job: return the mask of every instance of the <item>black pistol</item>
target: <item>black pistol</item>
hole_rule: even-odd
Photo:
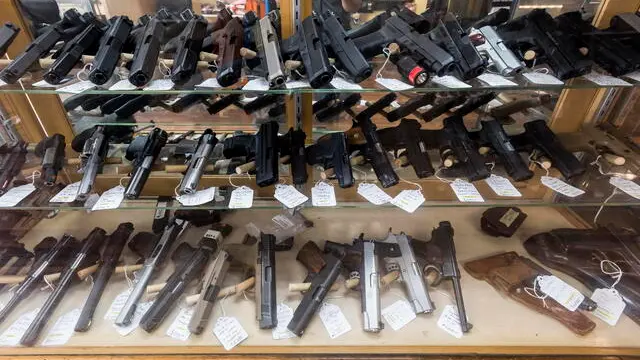
[[[153,165],[161,150],[166,144],[168,136],[166,132],[156,127],[149,135],[138,137],[131,142],[126,151],[125,158],[132,162],[133,168],[130,179],[125,190],[125,197],[128,199],[137,199],[139,196],[149,176]]]

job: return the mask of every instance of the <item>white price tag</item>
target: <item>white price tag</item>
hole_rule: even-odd
[[[331,82],[331,84],[335,89],[350,90],[363,90],[362,86],[361,86],[341,77],[335,76],[334,77]]]
[[[446,76],[435,76],[430,80],[434,83],[448,88],[471,88],[472,86],[460,80],[453,76],[449,75],[444,75]]]
[[[75,201],[77,196],[78,191],[80,186],[80,182],[74,182],[76,183],[69,184],[58,193],[54,197],[49,200],[49,202],[54,203],[69,203]]]
[[[318,207],[332,207],[337,205],[335,190],[333,186],[324,182],[320,182],[311,189],[312,199],[312,205]]]
[[[192,194],[178,196],[176,199],[184,206],[195,206],[204,204],[213,201],[215,196],[216,189],[215,187],[211,187],[206,189],[198,191]]]
[[[97,86],[91,82],[87,80],[83,81],[81,81],[67,86],[56,89],[56,92],[64,93],[79,94],[86,91],[93,89],[95,89]]]
[[[256,78],[258,79],[253,79],[249,81],[243,86],[242,90],[249,91],[265,91],[269,90],[269,85],[267,81],[263,78]]]
[[[195,86],[197,87],[195,88],[222,88],[222,86],[218,83],[217,78],[210,78]]]
[[[94,211],[112,209],[117,209],[120,205],[124,198],[124,194],[125,188],[120,185],[108,190],[102,194],[98,200],[93,206],[91,210]]]
[[[403,91],[411,89],[415,88],[412,85],[408,84],[396,79],[378,78],[376,78],[376,82],[386,88],[393,91]]]
[[[484,202],[484,199],[473,184],[461,179],[457,179],[449,184],[457,197],[461,202]]]
[[[155,79],[157,80],[153,80],[146,85],[143,89],[145,91],[159,91],[172,90],[175,85],[172,81],[171,79]]]
[[[484,82],[490,86],[519,86],[515,82],[511,81],[500,75],[487,73],[485,73],[480,75],[476,78]]]
[[[336,305],[327,303],[323,303],[318,313],[331,339],[334,339],[350,331],[351,327],[349,323],[340,308]]]
[[[311,87],[308,81],[306,80],[290,80],[285,83],[286,88],[289,89],[305,88],[309,88]]]
[[[360,100],[359,103],[359,105],[364,107],[368,106],[368,102],[365,100]]]
[[[166,335],[174,339],[182,341],[187,341],[191,334],[188,328],[189,323],[194,311],[193,306],[188,308],[182,308],[179,313],[166,331]]]
[[[636,71],[625,75],[623,76],[631,79],[633,79],[632,80],[640,82],[640,71]]]
[[[289,208],[294,208],[308,201],[308,197],[298,191],[294,186],[277,184],[275,188],[274,198],[276,199]]]
[[[495,175],[492,174],[489,178],[485,179],[485,181],[489,186],[498,196],[509,197],[522,197],[522,195],[508,179],[504,177]]]
[[[380,205],[385,204],[393,200],[392,198],[375,184],[367,183],[360,183],[357,190],[357,193],[366,199],[366,200],[375,205]]]
[[[391,102],[390,106],[394,108],[395,109],[400,108],[401,106],[401,104],[394,100],[395,101]]]
[[[594,291],[591,297],[591,299],[597,303],[597,308],[593,311],[593,315],[604,321],[610,325],[615,326],[623,312],[626,304],[620,295],[615,289],[599,288]]]
[[[640,185],[639,185],[632,181],[615,176],[609,178],[609,183],[622,191],[630,196],[640,200]]]
[[[463,335],[458,314],[456,308],[452,305],[446,305],[443,310],[438,320],[437,325],[440,328],[451,335],[459,339],[462,338]]]
[[[0,81],[0,87],[7,85],[7,83],[1,80]]]
[[[541,183],[547,187],[563,195],[570,197],[575,197],[581,195],[585,193],[584,191],[566,183],[563,181],[554,177],[542,176],[541,179]]]
[[[117,332],[122,336],[126,336],[133,332],[138,326],[143,316],[146,312],[152,305],[153,301],[148,302],[138,303],[136,307],[135,312],[130,324],[125,326],[120,326],[113,324]]]
[[[551,75],[540,72],[530,72],[521,74],[530,82],[535,84],[544,85],[564,85],[564,82],[557,78]]]
[[[37,315],[40,309],[36,307],[33,311],[23,314],[6,329],[0,336],[0,346],[16,346],[19,344],[20,340],[33,321]]]
[[[631,84],[623,80],[608,75],[592,72],[592,73],[582,76],[586,79],[598,85],[603,86],[632,86]]]
[[[416,319],[416,315],[411,305],[405,300],[399,300],[394,303],[386,308],[382,309],[381,313],[387,323],[391,326],[393,330],[397,331],[415,319]]]
[[[29,183],[21,186],[13,187],[0,197],[0,208],[13,207],[15,206],[28,196],[34,191],[37,190],[33,184]]]
[[[128,289],[116,296],[116,297],[112,302],[109,308],[105,314],[104,319],[110,322],[114,322],[124,306],[131,292],[131,289]]]
[[[537,277],[541,292],[546,294],[571,311],[575,311],[584,299],[584,295],[570,285],[555,276],[546,275]]]
[[[254,193],[253,189],[246,186],[240,186],[232,191],[230,198],[229,207],[231,209],[244,209],[252,207]]]
[[[74,333],[74,329],[81,313],[81,309],[75,309],[60,317],[49,332],[42,343],[42,346],[58,346],[66,344]]]
[[[293,317],[293,310],[288,305],[280,303],[277,307],[277,325],[272,331],[272,338],[275,340],[280,340],[292,338],[297,336],[286,328]]]
[[[218,318],[214,327],[214,334],[228,352],[243,341],[248,338],[248,335],[241,325],[235,317],[221,317]]]
[[[117,82],[109,88],[109,91],[125,91],[136,90],[137,88],[136,86],[131,83],[128,79],[124,79]]]
[[[44,88],[56,88],[64,86],[67,83],[73,79],[76,79],[73,77],[68,77],[64,79],[58,84],[50,84],[43,80],[37,82],[32,84],[33,87]]]
[[[422,203],[424,203],[425,199],[421,191],[417,190],[403,190],[394,198],[390,202],[394,205],[404,210],[409,213],[413,213]]]

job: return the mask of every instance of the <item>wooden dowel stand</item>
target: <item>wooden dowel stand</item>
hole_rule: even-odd
[[[218,299],[221,298],[239,293],[240,293],[251,288],[255,285],[255,277],[251,277],[238,284],[231,286],[226,287],[220,290],[217,297]],[[186,297],[185,302],[188,305],[194,305],[197,301],[200,295],[201,294],[194,294]]]

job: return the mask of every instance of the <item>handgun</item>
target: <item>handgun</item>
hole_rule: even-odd
[[[559,30],[553,18],[543,9],[535,9],[530,12],[497,27],[497,32],[504,41],[505,45],[512,50],[522,59],[526,61],[528,66],[532,66],[534,61],[538,64],[545,63],[551,68],[559,79],[564,80],[583,75],[590,72],[592,67],[592,61],[580,51],[580,46],[570,35]]]
[[[196,73],[198,60],[207,31],[207,22],[202,16],[196,15],[189,11],[190,18],[186,26],[179,36],[178,48],[175,55],[173,65],[171,71],[171,80],[178,85],[183,85]]]
[[[488,145],[496,154],[499,158],[507,173],[514,181],[522,181],[527,180],[533,177],[533,172],[529,170],[528,166],[514,146],[498,120],[481,121],[482,127],[478,134],[481,145]]]
[[[64,135],[59,134],[55,134],[44,139],[36,145],[35,154],[43,160],[41,162],[42,166],[42,177],[46,185],[49,186],[54,185],[56,181],[58,173],[65,166],[65,150],[66,144]]]
[[[484,44],[477,46],[478,51],[489,59],[490,63],[501,76],[513,76],[521,72],[524,68],[523,64],[509,48],[505,45],[504,41],[495,30],[492,26],[484,26],[478,29],[478,30],[484,40]]]
[[[254,25],[253,29],[257,52],[260,57],[260,62],[263,67],[266,67],[267,79],[270,89],[277,89],[285,86],[286,78],[280,47],[278,35],[269,17],[265,16]]]
[[[115,324],[119,326],[125,326],[130,324],[136,309],[138,302],[143,295],[155,269],[163,263],[173,244],[182,232],[186,229],[188,222],[184,220],[173,217],[165,228],[161,236],[157,238],[154,246],[148,257],[145,259],[143,267],[140,271],[140,275],[125,304],[116,318]]]
[[[92,13],[87,13],[80,15],[76,9],[70,9],[65,12],[62,19],[58,22],[47,27],[45,31],[29,44],[29,46],[6,67],[0,73],[0,79],[9,84],[13,84],[19,79],[42,57],[48,54],[53,47],[61,40],[65,41],[72,38],[79,33],[90,23],[96,20]]]
[[[258,251],[256,261],[255,273],[256,283],[255,289],[256,293],[256,313],[259,326],[260,329],[270,329],[277,326],[276,277],[276,270],[275,251],[286,251],[291,249],[293,245],[293,238],[290,238],[276,245],[276,237],[271,234],[266,234],[261,232],[258,244]]]
[[[169,278],[151,306],[142,317],[139,326],[148,333],[152,332],[159,326],[169,313],[171,308],[178,300],[185,290],[188,285],[201,275],[207,264],[211,255],[217,250],[218,244],[214,239],[203,237],[199,243],[197,248],[193,248],[189,245],[183,242],[174,252],[173,258],[176,265],[176,269]]]
[[[293,316],[286,328],[298,337],[302,336],[311,320],[319,308],[342,270],[343,262],[331,253],[324,254],[314,242],[308,241],[300,250],[296,258],[299,262],[305,266],[308,272],[307,278],[311,283],[310,289],[304,295],[302,300],[294,312]],[[303,282],[310,282],[306,280]]]
[[[54,62],[44,74],[43,79],[50,84],[59,84],[80,60],[83,54],[94,53],[98,48],[98,43],[104,32],[103,25],[97,21],[95,21],[89,25],[79,34],[63,46]]]
[[[394,151],[395,157],[406,156],[410,165],[412,165],[418,178],[424,178],[434,175],[434,170],[427,151],[429,147],[421,133],[422,132],[420,123],[416,120],[403,119],[397,127],[381,129],[377,131],[380,142],[386,151]],[[397,153],[401,149],[405,149],[402,154]]]
[[[467,33],[462,28],[452,13],[448,13],[439,22],[429,34],[430,38],[449,53],[455,60],[455,70],[448,73],[458,77],[463,80],[468,80],[477,77],[483,73],[487,65],[485,60],[480,55],[471,42]]]
[[[305,141],[306,135],[303,130],[290,128],[286,134],[278,138],[281,161],[283,157],[288,157],[288,160],[283,163],[289,164],[291,172],[292,182],[296,185],[305,184],[308,178],[306,163]]]
[[[563,176],[567,179],[583,174],[586,170],[585,166],[570,152],[565,148],[556,136],[547,125],[545,120],[534,120],[524,124],[525,132],[521,134],[511,137],[513,146],[520,151],[526,151],[530,152],[536,150],[540,152],[551,160],[553,166],[560,171]]]
[[[180,194],[194,194],[197,190],[200,179],[206,167],[214,148],[218,141],[215,133],[210,129],[206,129],[200,137],[194,152],[188,157],[188,166],[184,176],[180,184],[178,192]]]
[[[84,304],[80,315],[74,329],[77,332],[84,332],[88,331],[92,323],[93,316],[105,289],[119,261],[122,252],[126,244],[134,229],[133,223],[121,223],[113,233],[109,235],[102,254],[98,269],[93,275],[93,284],[90,292]]]
[[[463,95],[459,96],[456,96],[444,99],[438,102],[434,103],[432,107],[426,111],[422,112],[420,117],[423,121],[428,122],[432,121],[444,114],[448,112],[452,109],[463,104],[467,101],[467,97]]]
[[[89,74],[89,80],[96,85],[102,85],[110,80],[118,63],[125,44],[133,27],[132,21],[126,16],[118,16],[110,19],[110,25],[106,32],[102,37],[99,49],[92,63],[92,68]]]
[[[383,112],[383,114],[387,119],[388,121],[393,122],[401,119],[412,114],[421,115],[417,110],[433,103],[435,99],[435,94],[425,94],[413,98],[409,100],[405,103],[391,111],[387,112]]]
[[[145,85],[152,79],[159,57],[161,46],[161,39],[165,30],[165,27],[162,20],[155,17],[145,26],[144,33],[142,39],[138,43],[136,47],[131,65],[129,77],[129,82],[137,87],[141,87]]]
[[[86,199],[92,191],[97,174],[101,172],[109,146],[105,126],[96,126],[88,139],[83,139],[78,135],[72,142],[72,149],[80,154],[81,166],[79,171],[83,174],[78,191],[77,199],[82,200]]]
[[[79,281],[77,274],[79,270],[94,264],[99,258],[100,247],[103,245],[106,238],[106,230],[96,227],[91,232],[83,242],[81,248],[74,256],[62,272],[55,288],[44,303],[20,340],[20,344],[27,346],[33,346],[36,342],[41,332],[49,319],[53,314],[59,304],[70,287],[75,281]]]
[[[170,211],[169,207],[173,197],[161,196],[158,199],[152,225],[152,231],[154,234],[158,234],[162,232],[168,223],[170,216]]]
[[[0,29],[0,57],[4,57],[8,48],[12,43],[15,39],[20,31],[20,28],[12,23],[8,22]]]
[[[219,84],[224,87],[232,85],[238,81],[240,77],[243,63],[243,59],[240,53],[240,50],[243,44],[243,27],[240,19],[235,18],[228,22],[218,40],[219,52],[217,73],[216,77]]]
[[[258,132],[255,136],[255,146],[256,182],[258,186],[262,187],[271,185],[279,181],[279,159],[278,136],[278,123],[275,121],[270,121],[262,124]]]
[[[330,83],[333,78],[333,69],[330,64],[327,51],[322,41],[320,28],[316,17],[312,15],[298,23],[296,35],[282,41],[282,50],[285,60],[301,60],[304,66],[304,70],[307,77],[312,88],[320,88],[325,86]]]
[[[0,195],[6,193],[13,181],[14,177],[18,176],[26,161],[27,149],[28,144],[26,142],[20,141],[8,149],[0,154]]]
[[[194,311],[189,323],[188,328],[191,333],[198,334],[202,333],[208,322],[216,300],[223,284],[223,282],[233,257],[226,250],[220,250],[214,261],[210,263],[205,273],[204,279],[198,300],[195,306]]]
[[[133,140],[126,150],[125,158],[132,162],[132,168],[131,175],[124,194],[127,199],[137,199],[141,192],[150,174],[151,169],[157,158],[161,150],[165,146],[168,136],[166,131],[156,128],[148,135],[144,136],[140,136]]]
[[[33,291],[41,282],[46,272],[51,273],[61,270],[70,261],[71,257],[80,246],[80,243],[72,236],[66,234],[58,241],[50,237],[46,238],[33,249],[36,256],[35,261],[26,275],[24,280],[18,284],[12,292],[12,296],[6,304],[0,311],[0,323],[4,321],[7,317],[19,304],[23,300],[28,298]]]
[[[306,157],[308,165],[321,165],[325,170],[330,168],[334,169],[340,188],[347,188],[352,186],[354,182],[345,133],[338,132],[330,134],[329,138],[325,140],[321,140],[314,144],[306,148]]]
[[[369,78],[372,72],[372,68],[362,54],[353,41],[346,32],[343,26],[333,12],[329,11],[324,14],[316,14],[322,28],[323,34],[322,38],[329,57],[336,59],[336,67],[344,72],[357,83]]]
[[[358,92],[347,96],[341,99],[333,96],[334,94],[328,95],[313,104],[313,110],[315,118],[319,122],[323,122],[327,121],[358,104],[361,100],[361,96]]]
[[[431,286],[436,286],[440,284],[442,280],[451,280],[458,312],[459,321],[461,326],[462,332],[467,332],[473,327],[467,320],[460,281],[461,275],[457,262],[455,246],[453,238],[454,231],[451,225],[447,220],[439,223],[438,227],[432,230],[431,240],[429,242],[415,241],[412,242],[412,247],[418,257],[424,259],[425,263],[424,268],[424,275],[428,277],[432,274],[437,274]]]
[[[477,145],[471,139],[461,116],[455,115],[448,118],[443,121],[443,127],[437,135],[437,139],[441,158],[446,168],[462,170],[462,176],[466,176],[469,181],[474,181],[484,179],[490,176],[490,172],[486,165],[485,160],[479,152]]]

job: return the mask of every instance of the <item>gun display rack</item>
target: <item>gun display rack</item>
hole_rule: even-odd
[[[588,192],[577,199],[559,195],[541,184],[543,176],[562,177],[561,171],[526,162],[524,181],[511,181],[522,197],[508,198],[496,195],[483,180],[473,182],[485,201],[480,203],[458,201],[447,180],[430,174],[428,167],[437,169],[449,159],[432,143],[428,154],[433,159],[424,170],[428,177],[418,178],[405,153],[388,162],[397,176],[384,191],[393,198],[405,190],[420,188],[426,200],[412,215],[390,205],[376,206],[362,200],[357,186],[374,180],[385,164],[369,167],[352,161],[354,186],[343,189],[332,179],[338,206],[325,209],[305,205],[300,212],[315,223],[313,228],[296,237],[292,250],[276,251],[278,298],[293,307],[303,296],[287,293],[286,285],[305,281],[303,268],[295,260],[295,254],[308,239],[320,245],[326,240],[348,244],[364,230],[367,239],[384,240],[389,227],[420,239],[427,239],[440,221],[452,221],[467,313],[474,328],[459,340],[437,329],[436,321],[454,293],[449,285],[429,289],[437,310],[431,315],[420,315],[399,332],[387,327],[378,335],[362,332],[359,293],[342,289],[330,293],[328,302],[340,305],[352,329],[337,340],[329,340],[318,316],[314,317],[303,338],[273,341],[270,330],[259,330],[253,314],[253,293],[249,291],[224,298],[224,310],[216,303],[207,329],[203,335],[193,335],[184,343],[163,335],[184,303],[182,298],[162,317],[167,318],[152,335],[140,330],[122,338],[102,316],[110,303],[128,284],[116,270],[98,305],[92,329],[85,333],[76,333],[66,345],[57,347],[3,348],[3,355],[77,355],[85,351],[97,355],[131,354],[152,356],[167,354],[196,355],[226,353],[209,329],[221,311],[236,316],[250,337],[232,351],[244,354],[322,354],[331,353],[394,354],[502,354],[639,355],[636,340],[639,326],[624,315],[615,328],[599,323],[594,332],[581,338],[553,321],[497,294],[489,285],[472,277],[461,267],[466,261],[504,250],[527,255],[521,243],[533,234],[554,228],[592,226],[572,217],[570,208],[637,206],[637,199],[619,192],[613,194],[600,174],[610,171],[633,180],[640,170],[640,156],[633,145],[618,137],[605,121],[620,94],[639,91],[640,82],[619,76],[631,85],[600,85],[581,77],[566,80],[560,85],[535,85],[520,74],[509,78],[516,86],[489,85],[473,77],[465,80],[469,88],[451,88],[431,82],[411,89],[391,91],[375,81],[376,75],[412,82],[412,74],[402,74],[382,57],[371,60],[371,76],[358,84],[363,88],[339,89],[302,87],[270,89],[258,92],[262,101],[281,104],[282,111],[267,116],[279,119],[280,143],[289,130],[303,129],[307,147],[341,132],[355,144],[361,136],[374,143],[366,128],[389,129],[399,125],[401,118],[419,119],[430,110],[424,105],[435,99],[446,102],[453,93],[470,98],[490,92],[497,94],[494,102],[475,113],[464,113],[467,125],[487,115],[499,117],[489,109],[520,102],[533,108],[502,119],[505,127],[543,118],[569,152],[576,153],[585,169],[562,169],[576,172],[570,183]],[[254,78],[243,73],[231,87],[216,89],[193,86],[216,78],[206,62],[214,58],[191,43],[180,50],[180,58],[199,57],[186,72],[195,71],[202,78],[179,89],[145,90],[111,90],[96,88],[81,92],[100,104],[110,101],[105,95],[130,96],[117,111],[145,110],[123,120],[107,116],[90,124],[112,131],[135,125],[135,135],[148,136],[155,132],[160,139],[129,150],[125,142],[111,147],[91,190],[100,194],[120,184],[127,187],[134,157],[144,188],[127,196],[118,209],[84,215],[84,203],[59,205],[27,201],[5,211],[46,212],[54,218],[39,221],[22,239],[28,249],[47,236],[59,237],[68,232],[81,240],[96,225],[112,233],[119,223],[133,219],[136,232],[150,230],[159,197],[175,196],[184,178],[181,173],[193,165],[171,155],[180,145],[170,144],[158,151],[158,144],[193,130],[198,135],[210,127],[222,140],[208,142],[211,147],[240,130],[257,137],[243,149],[244,162],[258,164],[272,161],[274,171],[249,175],[224,173],[209,163],[196,186],[200,189],[221,187],[223,199],[192,207],[173,202],[168,210],[229,210],[229,193],[238,185],[254,189],[253,210],[235,210],[223,219],[236,229],[224,243],[232,256],[251,264],[255,261],[256,248],[241,244],[247,218],[270,219],[283,207],[274,197],[277,182],[295,185],[311,199],[312,187],[334,170],[306,165],[307,182],[294,181],[288,164],[283,166],[271,154],[268,159],[257,159],[260,147],[274,148],[274,138],[259,137],[266,115],[250,104],[256,92],[241,89]],[[51,58],[30,69],[29,77],[16,84],[0,85],[0,104],[28,145],[25,163],[14,178],[24,181],[41,169],[41,160],[32,155],[36,143],[48,136],[61,133],[67,140],[66,158],[58,174],[58,181],[67,184],[82,180],[76,156],[84,146],[67,146],[87,126],[77,112],[66,112],[63,104],[75,95],[32,85],[42,80]],[[479,230],[480,217],[485,208],[496,206],[521,206],[529,217],[517,235],[507,241],[488,237]],[[301,22],[311,14],[310,1],[281,1],[280,21],[282,38],[315,35],[313,25]],[[7,52],[9,58],[16,58],[33,37],[14,0],[0,0],[0,19],[13,22],[23,29]],[[604,29],[615,14],[640,11],[640,1],[603,0],[591,24]],[[217,67],[236,77],[239,55],[249,61],[257,54],[233,47],[215,55]],[[84,283],[70,288],[54,318],[82,306],[90,287]],[[312,103],[325,99],[333,107],[351,101],[326,123],[314,114]],[[381,290],[382,308],[405,296],[400,284]],[[35,291],[20,307],[34,309],[46,299],[44,291]],[[197,97],[197,110],[174,108],[176,97]],[[367,116],[358,116],[392,92],[397,99]],[[164,265],[151,284],[167,278],[180,263]],[[432,122],[420,122],[419,128],[426,131],[440,130],[443,116]],[[327,59],[314,79],[320,84],[333,64]],[[196,248],[200,229],[189,229],[185,237]],[[584,293],[586,288],[564,274],[552,272]],[[249,280],[231,271],[225,285]],[[470,132],[476,147],[486,141],[479,132]],[[228,101],[232,106],[211,111],[219,101]],[[124,263],[134,261],[132,252],[125,250]],[[12,314],[2,325],[11,324],[22,312]],[[350,132],[352,120],[359,124],[359,132]],[[395,151],[381,139],[385,154]],[[170,69],[175,62],[162,62],[160,69]],[[185,294],[194,296],[197,287],[190,286]],[[237,27],[223,36],[239,36]],[[508,177],[499,163],[496,174]],[[74,76],[83,69],[76,66],[69,74]],[[158,68],[153,79],[164,78]],[[262,177],[266,186],[257,186],[256,181]],[[425,101],[408,110],[407,104]],[[340,285],[346,280],[344,274],[336,281]],[[282,60],[281,66],[297,66]],[[546,165],[546,157],[535,158]],[[371,163],[387,161],[386,156]],[[234,61],[226,59],[231,51]],[[392,113],[399,107],[403,114]]]

